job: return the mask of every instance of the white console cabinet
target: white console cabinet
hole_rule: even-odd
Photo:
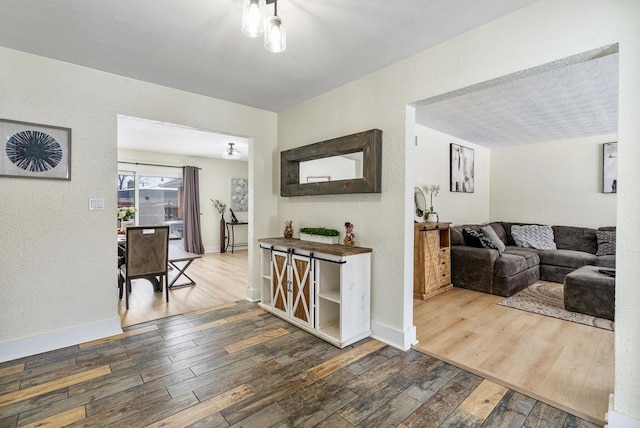
[[[261,251],[261,307],[282,318],[341,348],[360,340],[370,335],[370,297],[371,249],[318,243],[286,238],[265,238],[259,240]]]

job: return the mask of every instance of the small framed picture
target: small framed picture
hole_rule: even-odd
[[[603,193],[617,193],[617,169],[618,163],[617,146],[617,142],[603,143]]]
[[[31,178],[65,180],[71,180],[71,129],[62,127],[16,121],[4,119],[0,119],[0,133],[2,149],[0,153],[0,176],[23,178]]]
[[[457,144],[451,143],[450,146],[450,191],[453,192],[474,193],[474,150]]]

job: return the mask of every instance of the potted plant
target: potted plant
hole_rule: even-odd
[[[440,189],[440,185],[431,185],[426,187],[427,192],[429,193],[430,199],[430,205],[429,209],[425,214],[425,218],[427,222],[438,222],[438,214],[434,211],[433,202],[433,197],[437,195]]]
[[[300,231],[301,232],[300,237],[301,240],[331,244],[337,244],[339,241],[339,232],[334,229],[329,229],[321,227],[308,227],[306,228],[301,228]]]

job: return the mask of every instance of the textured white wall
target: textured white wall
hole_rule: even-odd
[[[617,194],[602,192],[603,142],[615,142],[618,138],[616,134],[550,142],[515,146],[510,148],[495,149],[491,151],[491,220],[534,222],[552,225],[568,225],[588,227],[611,226],[616,224]]]
[[[420,125],[416,125],[417,146],[415,160],[415,183],[424,189],[427,185],[440,184],[440,191],[437,197],[433,197],[434,209],[438,213],[440,221],[451,222],[455,225],[485,223],[489,221],[489,206],[490,184],[489,176],[490,168],[490,149],[477,145]],[[475,176],[473,193],[450,192],[450,143],[457,144],[474,149],[474,164]]]
[[[181,155],[176,155],[161,153],[123,149],[118,149],[118,160],[126,161],[172,165],[189,165],[201,168],[199,176],[200,180],[201,221],[202,237],[206,252],[220,252],[220,240],[219,225],[220,215],[209,199],[219,199],[230,206],[231,190],[231,178],[248,178],[248,162]],[[248,226],[237,226],[235,230],[235,243],[246,243],[248,238]],[[239,221],[247,221],[249,212],[234,211]],[[225,220],[230,222],[231,218],[228,208],[225,214]],[[126,169],[132,166],[122,163],[121,168]]]
[[[40,337],[29,342],[33,352],[47,349],[45,335],[62,334],[95,325],[119,326],[115,280],[114,214],[116,210],[115,181],[117,170],[117,113],[186,125],[251,138],[249,178],[254,196],[253,204],[260,207],[260,215],[251,220],[250,237],[272,235],[276,231],[277,188],[269,178],[274,176],[272,166],[277,153],[277,115],[273,113],[163,87],[7,49],[0,48],[0,117],[10,119],[63,126],[72,128],[72,181],[58,181],[3,178],[0,188],[0,217],[4,219],[0,228],[0,294],[0,360],[11,354],[21,339]],[[250,251],[250,287],[247,296],[255,299],[254,283],[258,285],[258,253]],[[88,212],[88,198],[105,198],[105,211]],[[75,338],[56,338],[62,347]],[[94,334],[98,336],[110,333],[96,328]],[[89,340],[86,334],[76,340]]]
[[[636,143],[640,135],[640,89],[640,27],[636,24],[640,16],[640,3],[636,0],[543,0],[446,42],[423,53],[329,92],[281,113],[279,117],[279,149],[283,150],[373,128],[383,130],[382,193],[374,195],[352,195],[279,198],[279,222],[292,219],[296,228],[313,223],[337,228],[347,219],[355,224],[358,244],[373,247],[372,272],[372,322],[379,337],[398,344],[398,335],[410,340],[412,324],[411,316],[412,260],[411,236],[414,141],[413,110],[406,104],[619,42],[621,70],[620,74],[619,171],[620,183],[640,183],[640,169],[633,167],[640,164],[640,145]],[[617,224],[619,232],[619,275],[617,283],[615,413],[640,419],[640,332],[637,328],[640,323],[640,288],[634,286],[640,279],[640,223],[636,220],[640,207],[640,197],[629,188],[618,194]]]

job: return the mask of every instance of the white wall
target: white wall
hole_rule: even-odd
[[[276,150],[276,114],[262,111],[0,48],[0,117],[73,127],[73,170],[71,183],[2,178],[0,214],[6,220],[0,228],[0,270],[2,286],[0,321],[0,351],[8,350],[7,341],[116,319],[117,314],[113,286],[112,213],[115,209],[113,178],[116,173],[116,114],[121,113],[252,137],[249,172],[255,215],[250,228],[250,239],[281,234],[284,219],[293,219],[297,227],[312,223],[341,228],[345,220],[353,221],[359,245],[373,247],[372,321],[376,336],[403,347],[416,335],[412,330],[412,226],[414,166],[414,120],[409,103],[618,42],[620,58],[619,182],[640,183],[640,79],[640,3],[636,0],[543,0],[415,56],[280,113],[277,126],[280,137]],[[281,198],[275,203],[279,188],[278,151],[374,128],[383,129],[382,194]],[[618,241],[618,268],[616,294],[616,366],[614,420],[640,420],[640,310],[640,249],[639,194],[630,186],[620,186],[617,211]],[[86,212],[87,197],[106,197],[106,212]],[[259,284],[259,257],[250,250],[250,284]]]
[[[517,146],[491,150],[491,220],[534,222],[553,225],[568,225],[588,227],[611,226],[616,224],[617,194],[603,192],[602,174],[603,168],[603,142],[616,142],[618,138],[616,134]]]
[[[152,152],[123,149],[118,149],[118,160],[145,163],[151,163],[167,165],[187,165],[201,168],[199,176],[200,182],[201,221],[202,237],[206,252],[220,252],[220,236],[219,225],[220,215],[210,200],[218,199],[227,204],[227,209],[225,213],[225,220],[230,221],[231,217],[228,209],[231,197],[231,178],[248,178],[248,162],[244,161],[229,160]],[[235,243],[248,243],[248,226],[237,226],[235,230]],[[239,221],[248,221],[248,212],[233,210]],[[121,168],[125,170],[132,165],[122,164]]]
[[[440,184],[440,191],[433,201],[435,210],[439,215],[439,220],[445,222],[451,222],[455,225],[466,224],[481,224],[489,221],[490,169],[490,150],[478,145],[440,132],[424,126],[416,125],[417,146],[415,156],[415,183],[424,190],[428,185]],[[473,193],[450,192],[450,143],[457,144],[474,149],[474,166],[475,176]]]
[[[72,156],[71,181],[0,178],[0,217],[4,219],[0,228],[0,306],[0,361],[102,337],[120,331],[117,303],[115,266],[114,215],[116,211],[115,179],[117,172],[117,115],[122,114],[191,126],[250,138],[250,193],[254,195],[251,205],[260,207],[260,215],[251,220],[249,237],[275,235],[278,187],[269,178],[275,176],[272,167],[277,156],[277,115],[273,113],[184,92],[0,47],[0,117],[10,119],[72,128]],[[249,250],[250,278],[247,296],[253,299],[258,295],[259,262],[259,253]],[[88,198],[104,198],[105,211],[88,211]]]
[[[372,326],[376,337],[404,347],[412,338],[412,226],[414,165],[412,160],[415,154],[414,142],[413,109],[407,105],[417,101],[612,44],[619,43],[620,62],[619,183],[640,183],[640,146],[637,142],[640,137],[640,59],[640,3],[636,0],[542,0],[534,4],[446,42],[427,51],[317,97],[281,113],[279,117],[279,149],[283,150],[374,128],[383,130],[382,193],[373,195],[346,195],[279,198],[279,223],[291,218],[298,227],[310,223],[338,228],[347,219],[355,224],[358,245],[373,247],[372,283]],[[640,326],[640,288],[634,286],[640,279],[640,222],[636,220],[640,207],[640,195],[621,185],[617,216],[619,248],[616,299],[616,348],[615,415],[640,417]]]

